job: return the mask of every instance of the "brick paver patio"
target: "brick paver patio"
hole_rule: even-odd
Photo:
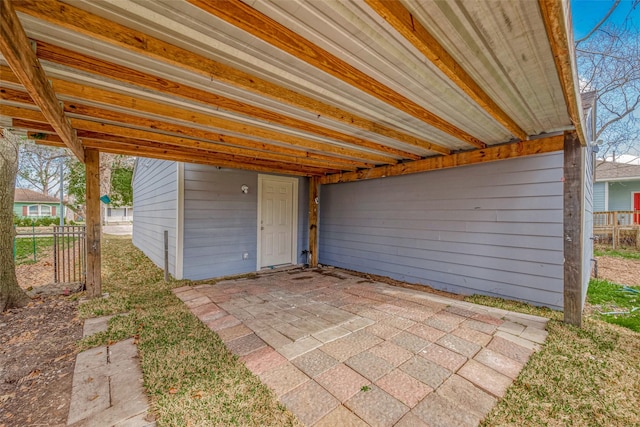
[[[428,293],[367,280],[338,269],[296,270],[263,273],[255,277],[175,289],[175,293],[205,324],[219,335],[231,351],[238,355],[248,368],[273,390],[283,404],[307,426],[363,425],[380,426],[476,426],[503,395],[533,352],[537,350],[546,338],[545,318],[480,306]]]

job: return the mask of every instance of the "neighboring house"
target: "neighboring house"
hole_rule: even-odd
[[[42,194],[32,190],[27,189],[15,188],[14,209],[14,214],[21,217],[30,217],[34,218],[45,217],[59,217],[60,200],[54,197]]]
[[[128,222],[133,222],[133,207],[130,206],[112,207],[106,204],[103,209],[104,209],[104,221],[106,224]]]
[[[594,212],[602,212],[640,211],[640,165],[603,161],[598,161],[595,172],[594,195]],[[634,221],[636,224],[640,222],[637,214]]]
[[[563,301],[563,152],[557,152],[490,163],[381,179],[322,186],[320,196],[319,263],[381,275],[463,294],[479,293],[526,301],[561,309]],[[308,245],[308,179],[261,174],[249,171],[152,159],[139,158],[134,172],[133,187],[136,210],[132,241],[160,267],[164,262],[163,232],[168,230],[169,270],[174,277],[194,280],[251,272],[280,265],[305,264]],[[592,173],[592,162],[585,160],[586,177]],[[590,247],[585,246],[585,256],[590,256]],[[589,194],[589,180],[584,181]]]

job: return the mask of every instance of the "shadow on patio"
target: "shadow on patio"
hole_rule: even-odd
[[[530,356],[546,339],[545,318],[481,306],[433,294],[371,281],[339,269],[295,270],[262,273],[254,277],[174,289],[176,294],[202,322],[218,334],[233,353],[237,354],[247,367],[275,392],[281,402],[307,426],[334,426],[338,425],[407,426],[433,425],[450,426],[475,426],[489,411],[518,374]]]

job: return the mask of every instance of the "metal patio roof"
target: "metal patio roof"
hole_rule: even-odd
[[[552,136],[575,128],[583,142],[571,36],[569,5],[567,1],[408,1],[352,0],[336,1],[140,0],[18,1],[2,0],[2,42],[0,46],[1,123],[44,143],[66,145],[81,159],[85,149],[202,163],[267,172],[323,177],[325,183],[383,168],[398,167],[419,170],[464,164],[471,158],[489,160],[562,149],[562,139]],[[19,22],[30,42],[21,39]]]

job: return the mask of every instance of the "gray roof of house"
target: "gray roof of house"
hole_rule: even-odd
[[[596,181],[604,181],[627,180],[636,178],[640,181],[640,165],[605,161],[599,160],[596,166]]]
[[[25,202],[55,203],[59,203],[59,199],[51,196],[45,195],[29,189],[16,188],[14,202],[24,203]]]

